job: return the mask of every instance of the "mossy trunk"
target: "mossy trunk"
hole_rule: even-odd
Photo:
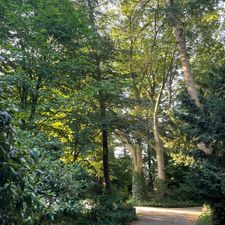
[[[142,150],[141,146],[141,142],[140,138],[136,143],[133,143],[129,140],[129,136],[128,136],[122,132],[119,132],[118,134],[124,144],[129,152],[130,152],[132,156],[133,166],[132,188],[132,192],[133,196],[134,199],[139,202],[142,202],[147,199],[146,198],[147,195],[145,178],[144,176],[143,169]]]

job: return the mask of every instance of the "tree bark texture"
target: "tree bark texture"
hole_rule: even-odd
[[[138,201],[142,202],[142,201],[146,200],[146,195],[147,197],[146,191],[146,187],[144,175],[143,170],[142,150],[141,148],[140,141],[136,143],[135,144],[130,141],[128,136],[121,132],[120,131],[118,136],[121,138],[121,139],[123,143],[129,152],[131,153],[133,161],[133,165],[134,169],[133,170],[132,189],[133,198]]]
[[[153,132],[155,144],[156,158],[157,162],[157,166],[158,176],[159,180],[166,181],[166,172],[164,155],[163,144],[160,135],[158,124],[158,114],[163,91],[165,84],[165,80],[163,80],[161,84],[160,90],[154,103],[153,119],[152,124],[153,122]]]
[[[166,174],[165,161],[163,147],[162,140],[161,140],[159,131],[158,124],[156,116],[154,116],[153,123],[153,131],[155,144],[156,158],[157,162],[157,166],[158,176],[160,180],[165,181],[166,181]]]
[[[185,80],[188,93],[192,100],[194,100],[195,103],[198,108],[201,108],[201,105],[199,100],[194,82],[189,60],[187,51],[186,42],[183,26],[180,20],[172,12],[172,18],[174,30],[175,32],[176,40],[179,52],[179,56],[183,72]],[[174,4],[174,0],[167,0],[167,5],[171,8],[172,8]]]

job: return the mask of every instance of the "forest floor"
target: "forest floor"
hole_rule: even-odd
[[[131,225],[196,225],[197,218],[200,216],[202,210],[200,207],[186,208],[165,208],[145,207],[136,207],[137,217],[138,215],[138,220],[133,222]]]

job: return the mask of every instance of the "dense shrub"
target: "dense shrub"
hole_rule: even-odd
[[[192,101],[184,94],[182,97],[182,103],[180,104],[179,117],[182,122],[181,129],[189,139],[195,147],[193,147],[192,156],[196,161],[192,170],[187,177],[187,182],[192,192],[197,196],[201,197],[203,201],[207,202],[210,206],[212,210],[213,225],[224,225],[225,218],[225,214],[224,210],[225,206],[225,158],[225,113],[224,115],[225,101],[224,89],[225,79],[224,74],[225,68],[223,65],[217,66],[211,65],[208,71],[204,71],[204,80],[199,81],[200,86],[203,88],[201,97],[202,105],[201,109],[195,107]],[[191,149],[187,149],[191,153]],[[197,145],[199,149],[196,148]]]
[[[207,214],[202,214],[199,219],[197,223],[197,225],[212,225],[213,223],[212,224],[212,219],[211,215]]]
[[[16,134],[10,123],[11,117],[8,112],[0,112],[0,203],[0,219],[2,225],[72,225],[77,224],[83,225],[87,224],[106,225],[124,225],[129,223],[132,219],[132,207],[123,203],[123,196],[119,197],[118,193],[115,195],[103,194],[98,190],[101,190],[97,181],[93,176],[89,175],[86,169],[81,167],[78,163],[74,164],[66,164],[60,159],[61,155],[59,150],[60,148],[56,141],[55,144],[49,144],[45,138],[38,136],[38,140],[46,141],[45,143],[37,142],[29,132],[18,130]]]
[[[38,157],[39,153],[36,149],[27,150],[21,149],[17,146],[19,146],[19,140],[13,135],[14,131],[10,123],[11,117],[9,113],[5,111],[6,112],[0,112],[0,203],[0,216],[1,224],[3,225],[20,224],[18,225],[34,224],[32,223],[35,219],[35,212],[39,210],[42,206],[39,196],[35,187],[36,174],[34,173],[35,169],[35,162]]]
[[[90,213],[91,217],[90,221],[92,221],[92,224],[101,225],[124,225],[128,224],[134,219],[133,208],[130,204],[126,204],[124,203],[122,198],[118,197],[118,195],[114,195],[102,194],[104,195],[96,196],[95,200],[96,204],[95,207],[92,208]]]
[[[82,216],[85,212],[85,204],[84,200],[88,197],[89,192],[88,189],[92,186],[93,182],[86,172],[80,166],[76,165],[67,165],[58,159],[51,158],[45,155],[46,158],[40,161],[39,166],[41,173],[39,174],[39,178],[36,184],[40,197],[41,195],[45,205],[39,218],[39,224],[44,224],[44,222],[51,223],[48,221],[61,221],[61,222],[70,218],[74,220]]]
[[[147,195],[146,190],[146,185],[145,181],[144,174],[139,174],[134,171],[133,173],[132,180],[132,192],[133,196],[137,202],[142,202],[146,199]]]

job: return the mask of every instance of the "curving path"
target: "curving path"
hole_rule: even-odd
[[[136,207],[137,217],[138,215],[138,220],[132,223],[131,225],[196,225],[197,218],[198,218],[201,213],[201,209],[200,207],[188,208],[165,208],[145,207]]]

